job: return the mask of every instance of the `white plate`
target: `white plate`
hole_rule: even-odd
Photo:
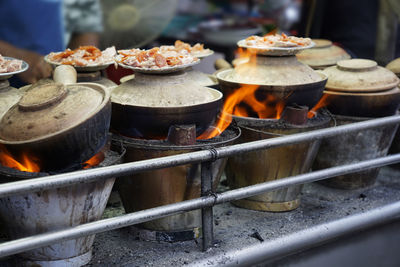
[[[311,48],[315,46],[315,42],[311,42],[310,45],[306,46],[286,47],[269,47],[249,46],[245,44],[245,39],[241,40],[237,43],[239,47],[248,49],[251,53],[254,53],[259,55],[274,56],[287,56],[294,55],[303,50]]]
[[[171,73],[183,70],[194,65],[198,64],[201,61],[199,60],[196,61],[189,64],[181,65],[180,65],[172,67],[165,67],[156,69],[154,68],[143,68],[130,66],[122,63],[118,63],[121,67],[134,70],[134,71],[139,73],[158,74],[164,74]]]
[[[21,59],[22,62],[21,69],[17,71],[4,73],[0,73],[0,80],[5,80],[10,78],[15,74],[21,73],[25,71],[29,68],[29,64],[22,60]],[[21,60],[15,58],[9,57],[4,56],[3,58],[7,60]]]
[[[214,54],[214,51],[210,49],[205,49],[205,51],[204,52],[192,53],[191,54],[191,55],[200,59],[210,56],[210,55]]]
[[[82,66],[78,66],[70,65],[73,66],[76,70],[78,72],[92,72],[105,69],[112,64],[116,63],[115,62],[114,59],[113,61],[105,63],[106,64],[96,65]],[[53,66],[54,69],[56,67],[64,64],[61,63],[52,61],[47,57],[50,55],[46,55],[44,58],[44,60],[48,63]]]

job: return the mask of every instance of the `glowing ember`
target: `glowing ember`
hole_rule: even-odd
[[[310,119],[314,117],[318,110],[326,106],[330,103],[331,99],[328,94],[323,94],[323,95],[317,104],[308,112],[307,117]]]
[[[26,172],[39,172],[40,168],[38,163],[38,159],[34,158],[35,157],[30,157],[25,153],[21,154],[20,160],[15,159],[8,151],[4,146],[0,146],[0,161],[1,165],[18,170]]]
[[[38,159],[26,153],[22,153],[20,157],[19,156],[17,160],[3,145],[0,145],[0,164],[5,167],[12,168],[20,171],[29,172],[41,172],[40,164]],[[105,156],[103,152],[99,152],[94,156],[83,164],[83,169],[91,168],[98,165],[104,160]]]
[[[98,165],[104,160],[105,156],[103,152],[99,152],[83,164],[83,169],[88,169],[94,167]]]

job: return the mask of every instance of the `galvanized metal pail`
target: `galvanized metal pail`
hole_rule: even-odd
[[[313,170],[317,170],[353,163],[360,161],[386,156],[391,145],[399,124],[391,125],[351,133],[341,134],[337,136],[323,139],[318,153],[313,166]],[[380,168],[374,168],[369,170],[355,173],[338,176],[334,178],[323,180],[318,182],[327,186],[342,189],[356,189],[370,186],[374,184],[378,175]],[[370,118],[343,116],[335,115],[334,118],[337,125],[342,125],[369,120]]]
[[[201,183],[200,164],[188,164],[184,165],[139,173],[129,176],[119,178],[116,183],[124,208],[127,213],[169,204],[200,197],[201,189]],[[231,144],[240,134],[240,130],[237,128],[228,130],[234,133],[232,137],[215,141],[210,140],[203,142],[199,142],[195,145],[182,146],[172,145],[165,141],[157,140],[142,140],[127,138],[120,136],[114,136],[114,141],[118,142],[122,142],[127,151],[124,160],[126,162],[132,162],[141,160],[180,154],[203,149],[207,149]],[[201,219],[200,209],[162,218],[147,222],[141,223],[139,227],[150,230],[157,231],[173,232],[192,231],[196,232],[190,239],[198,237],[200,233]],[[212,163],[213,186],[215,191],[218,184],[226,163],[226,159],[218,159]]]
[[[293,145],[289,145],[247,153],[229,158],[226,169],[226,174],[229,186],[234,189],[274,180],[303,173],[308,172],[312,164],[320,145],[320,141],[316,140]],[[242,131],[242,134],[238,141],[242,143],[247,142],[271,138],[314,130],[328,126],[330,118],[326,116],[319,115],[319,119],[317,122],[299,126],[282,123],[281,121],[273,119],[261,119],[238,117],[234,117]],[[240,207],[254,210],[278,212],[283,211],[289,211],[297,208],[300,203],[300,194],[302,189],[302,185],[297,185],[239,200],[233,201],[233,204]]]

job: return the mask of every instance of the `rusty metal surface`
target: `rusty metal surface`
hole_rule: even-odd
[[[397,177],[400,171],[385,166],[380,173],[376,184],[372,187],[349,191],[330,188],[314,183],[306,184],[303,191],[302,202],[299,208],[291,212],[279,213],[260,212],[239,208],[229,203],[214,206],[214,227],[216,244],[212,249],[205,252],[201,252],[201,240],[173,243],[143,242],[138,240],[125,229],[120,229],[96,235],[94,250],[94,257],[89,266],[95,267],[110,266],[195,266],[199,262],[208,262],[208,266],[218,266],[224,262],[229,262],[227,255],[231,256],[235,251],[239,253],[247,248],[261,244],[270,244],[271,248],[279,245],[278,240],[290,234],[295,233],[342,218],[347,218],[352,215],[367,213],[371,210],[377,208],[381,209],[386,205],[400,200],[400,181]],[[384,251],[391,249],[379,244],[380,255],[386,255]],[[256,232],[260,235],[264,243],[254,237]],[[326,227],[323,232],[325,238],[330,231]],[[284,244],[292,249],[292,241]],[[351,253],[351,246],[348,242],[346,248]],[[351,236],[355,235],[356,229],[351,229]],[[355,261],[364,257],[356,257],[352,256]],[[342,265],[346,266],[367,266],[365,265]],[[295,262],[299,263],[298,258],[294,256]],[[273,264],[270,266],[287,266]],[[381,239],[379,240],[386,243],[387,240]],[[225,186],[219,190],[226,190]],[[215,261],[217,257],[221,262]],[[382,264],[382,258],[378,261]]]
[[[283,146],[247,153],[229,158],[226,170],[227,179],[230,186],[233,189],[275,180],[286,177],[308,172],[318,151],[320,140],[315,140],[293,145]],[[237,206],[256,210],[269,211],[285,211],[292,210],[298,207],[300,203],[299,196],[303,185],[297,185],[270,192],[244,199],[239,200],[232,202]],[[236,118],[240,123],[242,134],[237,142],[243,143],[293,134],[297,132],[304,132],[320,128],[327,127],[329,123],[329,118],[327,118],[318,125],[306,126],[308,125],[293,127],[289,124],[280,127],[277,120],[275,126],[273,123],[266,121],[264,126],[261,125],[263,120],[259,120],[261,124],[256,127],[252,125],[250,120],[247,123],[247,118]]]
[[[217,194],[155,208],[87,224],[26,239],[21,239],[0,244],[0,255],[4,256],[13,254],[71,239],[107,231],[179,213],[189,210],[197,209],[230,201],[253,196],[262,193],[279,189],[293,185],[298,185],[366,169],[379,167],[389,164],[400,162],[400,155],[393,155],[387,157],[355,163],[287,178]],[[374,120],[310,132],[303,134],[297,134],[285,137],[279,137],[221,148],[210,151],[202,151],[152,160],[130,163],[85,171],[52,176],[19,182],[0,185],[0,193],[2,197],[29,192],[36,192],[41,190],[79,183],[85,183],[108,178],[115,174],[124,175],[152,169],[158,169],[163,167],[222,158],[232,155],[284,145],[289,145],[311,140],[327,137],[359,130],[388,125],[396,124],[400,120],[397,115],[392,117]],[[390,186],[385,190],[391,190]],[[84,172],[85,177],[81,177]]]
[[[194,163],[151,171],[144,172],[129,176],[119,178],[117,182],[117,187],[124,205],[126,212],[133,212],[200,197],[201,187],[201,179],[200,164]],[[192,211],[143,223],[140,226],[146,229],[164,231],[182,231],[197,228],[201,226],[201,221],[200,210]],[[183,146],[175,146],[167,150],[158,150],[156,143],[149,141],[147,145],[134,145],[134,141],[132,138],[130,144],[124,143],[127,150],[124,160],[126,162],[132,162],[159,157],[175,155],[198,150],[199,148],[193,149]],[[215,191],[225,166],[227,159],[218,159],[211,164],[212,182]]]
[[[76,185],[60,189],[45,190],[41,192],[5,198],[0,199],[0,215],[3,221],[5,227],[11,238],[15,239],[74,226],[100,219],[104,210],[115,179],[110,179],[82,185]],[[69,240],[19,254],[23,260],[35,261],[48,261],[67,260],[70,258],[74,258],[89,252],[93,243],[94,235],[90,235],[76,239]]]
[[[318,170],[364,160],[386,156],[398,127],[398,125],[390,125],[383,127],[361,131],[353,133],[344,134],[329,138],[323,140],[314,164],[312,169]],[[377,168],[366,171],[343,175],[330,179],[319,182],[325,185],[343,189],[352,189],[364,187],[374,184],[380,168]],[[344,125],[356,122],[368,120],[368,118],[341,116],[334,116],[337,125]]]

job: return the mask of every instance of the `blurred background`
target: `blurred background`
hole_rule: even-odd
[[[287,34],[305,37],[329,39],[346,50],[353,57],[375,59],[383,66],[393,59],[400,56],[400,37],[398,33],[400,1],[394,0],[372,0],[368,1],[354,0],[350,1],[342,0],[331,1],[327,0],[218,0],[180,0],[146,1],[124,0],[112,1],[102,0],[102,4],[104,16],[104,31],[101,38],[103,47],[114,45],[118,48],[139,47],[146,48],[162,44],[169,44],[178,39],[191,43],[200,42],[217,52],[213,58],[207,59],[211,62],[220,57],[224,57],[230,62],[235,56],[236,42],[253,34],[262,35],[272,31],[283,32]],[[206,67],[207,73],[214,70]]]
[[[51,74],[51,67],[43,61],[43,56],[51,52],[64,50],[68,47],[72,49],[82,45],[94,45],[102,49],[115,45],[116,49],[147,48],[164,44],[173,44],[177,39],[193,44],[204,43],[205,47],[213,49],[216,53],[202,61],[196,68],[207,73],[214,73],[213,61],[221,57],[230,62],[235,58],[236,42],[251,35],[263,35],[271,32],[284,33],[301,37],[321,38],[331,40],[334,44],[342,47],[354,58],[362,58],[373,59],[383,66],[395,58],[400,57],[400,36],[399,32],[400,0],[334,0],[176,0],[26,0],[14,1],[0,0],[0,54],[25,60],[32,67],[19,77],[26,83],[32,83]]]

